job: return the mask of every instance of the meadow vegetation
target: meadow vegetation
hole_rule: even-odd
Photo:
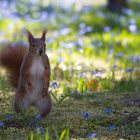
[[[64,9],[52,6],[42,7],[40,11],[34,7],[35,11],[27,14],[24,6],[18,9],[19,15],[10,16],[7,18],[0,18],[0,35],[0,48],[4,47],[9,43],[13,44],[18,43],[23,46],[27,46],[27,38],[24,27],[30,29],[37,37],[45,26],[48,28],[48,33],[46,39],[47,53],[49,57],[51,65],[51,73],[50,94],[52,95],[53,103],[53,107],[51,112],[45,119],[40,121],[36,119],[37,113],[35,109],[31,108],[26,112],[17,115],[13,111],[12,105],[15,90],[9,85],[6,71],[1,68],[0,71],[0,139],[5,140],[17,140],[21,139],[29,140],[60,139],[58,140],[81,139],[87,139],[106,140],[111,139],[118,140],[133,139],[135,140],[140,138],[140,93],[140,48],[140,15],[139,8],[140,4],[139,0],[129,1],[129,8],[116,12],[109,11],[105,6],[85,6],[78,11],[73,4],[71,8]],[[30,125],[34,118],[36,121],[36,126],[30,126]]]

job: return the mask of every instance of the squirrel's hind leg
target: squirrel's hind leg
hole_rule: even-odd
[[[51,99],[50,94],[47,94],[47,95],[43,97],[35,103],[36,106],[38,110],[40,115],[43,117],[44,117],[49,113],[51,109],[52,103]]]
[[[28,98],[27,100],[23,93],[18,91],[18,93],[17,91],[15,96],[14,103],[14,109],[16,113],[24,113],[22,112],[26,111],[30,104],[28,100]]]

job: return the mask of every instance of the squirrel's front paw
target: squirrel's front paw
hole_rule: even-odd
[[[48,81],[44,79],[43,84],[43,90],[48,90],[48,85],[49,87],[48,82]]]
[[[46,94],[48,91],[48,86],[46,81],[44,80],[42,91],[42,97],[46,96]]]
[[[49,87],[45,86],[43,87],[42,96],[46,95],[47,90],[48,92],[48,88]]]

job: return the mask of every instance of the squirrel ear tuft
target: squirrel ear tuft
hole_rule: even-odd
[[[28,30],[25,31],[27,31],[28,39],[29,42],[32,42],[34,37],[33,37],[32,33]]]
[[[46,29],[44,30],[43,30],[41,38],[43,42],[44,41],[45,42],[46,35],[47,31],[47,29]]]

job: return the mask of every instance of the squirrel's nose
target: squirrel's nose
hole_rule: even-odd
[[[40,55],[44,52],[43,51],[41,48],[39,51]]]

